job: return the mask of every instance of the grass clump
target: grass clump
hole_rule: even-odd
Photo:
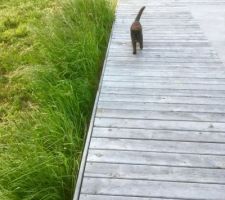
[[[86,133],[101,69],[113,19],[114,7],[109,0],[73,0],[61,2],[50,0],[41,1],[27,0],[24,4],[19,0],[6,2],[0,9],[17,11],[16,18],[0,16],[0,29],[1,33],[0,40],[1,47],[5,47],[6,51],[0,53],[1,62],[0,77],[0,177],[0,199],[5,200],[53,200],[72,199],[84,137]],[[30,12],[24,14],[15,7],[21,6]]]

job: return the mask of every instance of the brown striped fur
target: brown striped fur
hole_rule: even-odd
[[[143,38],[142,27],[139,21],[140,21],[140,18],[144,9],[145,9],[145,6],[143,6],[140,10],[138,14],[135,19],[135,20],[132,24],[130,30],[132,43],[133,49],[133,54],[136,54],[136,43],[138,42],[140,44],[140,48],[143,49]]]

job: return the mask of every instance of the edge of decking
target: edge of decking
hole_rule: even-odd
[[[110,45],[112,40],[112,36],[115,24],[115,18],[112,25],[112,26],[110,35],[106,52],[102,70],[101,77],[99,82],[99,86],[96,93],[95,102],[94,104],[90,122],[88,131],[86,136],[85,143],[82,154],[81,164],[80,165],[79,171],[74,193],[73,200],[79,200],[79,197],[83,179],[84,169],[85,169],[88,152],[91,139],[93,128],[95,118],[97,109],[97,104],[98,106],[100,92],[102,87],[103,79],[106,67],[109,50]],[[115,10],[116,11],[120,0],[117,0]]]

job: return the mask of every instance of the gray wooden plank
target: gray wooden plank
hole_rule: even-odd
[[[157,72],[162,72],[162,78],[166,77],[164,71],[166,71],[170,73],[174,72],[174,74],[179,76],[175,76],[168,74],[168,78],[173,77],[178,77],[182,78],[189,77],[184,75],[183,76],[179,74],[179,73],[183,72],[188,73],[187,69],[192,76],[192,77],[189,78],[210,79],[224,79],[224,77],[222,77],[216,76],[220,73],[223,72],[221,68],[222,68],[221,63],[199,63],[195,62],[189,63],[178,63],[163,61],[164,60],[153,62],[150,64],[148,64],[140,60],[140,63],[134,62],[130,62],[126,63],[122,62],[121,63],[117,62],[112,62],[112,60],[108,60],[108,69],[109,71],[113,71],[118,70],[118,74],[112,74],[114,76],[123,76],[130,75],[124,73],[129,67],[131,72],[130,74],[132,73],[140,71],[145,71],[150,72],[153,74],[148,73],[145,75],[140,73],[139,75],[135,75],[135,74],[132,76],[154,76],[161,77],[159,76],[158,76]],[[210,77],[204,76],[206,73],[210,73],[211,71],[214,75],[214,77]],[[196,66],[196,71],[189,71],[191,70],[195,70],[194,69]],[[213,72],[212,67],[215,67],[215,70]],[[119,73],[123,72],[124,74],[119,74]],[[172,70],[166,70],[170,68]],[[208,69],[208,72],[205,70]],[[111,74],[106,74],[106,75],[110,75]],[[139,66],[139,68],[136,67]],[[158,66],[158,68],[155,67]],[[202,76],[199,75],[202,74]]]
[[[116,128],[109,128],[99,127],[95,127],[93,128],[92,137],[95,138],[120,138],[150,140],[157,140],[164,141],[162,140],[171,141],[186,141],[199,142],[224,143],[225,141],[225,134],[222,132],[213,132],[197,131],[190,131],[178,130],[180,131],[172,130],[154,130],[138,129]]]
[[[162,21],[167,20],[171,21],[176,20],[189,21],[187,20],[191,21],[195,21],[196,20],[191,17],[192,16],[184,15],[175,15],[169,14],[171,15],[161,13],[160,15],[154,16],[148,15],[150,16],[145,16],[145,18],[143,19],[155,20],[157,21],[158,20]],[[134,20],[137,14],[138,13],[117,13],[117,17],[116,15],[115,20],[119,20],[117,19],[128,17],[126,18],[130,20],[130,21]]]
[[[179,48],[174,48],[170,50],[167,48],[163,49],[159,48],[152,48],[147,46],[146,49],[144,49],[137,54],[135,56],[137,58],[143,58],[149,56],[149,58],[160,58],[160,57],[165,59],[168,58],[175,58],[179,57],[184,58],[192,58],[190,57],[197,58],[201,58],[199,59],[205,58],[207,57],[211,59],[218,58],[218,55],[214,52],[209,49],[204,49],[206,50],[202,51],[198,49],[192,50],[191,48],[187,49],[180,50]],[[130,46],[129,46],[125,48],[124,51],[117,50],[116,48],[111,48],[109,51],[109,55],[110,53],[111,57],[124,57],[128,59],[130,57],[134,57],[134,55],[132,54]],[[183,63],[178,63],[173,65],[175,65],[175,66],[179,65],[179,66],[183,64]],[[146,63],[146,65],[153,65],[153,63]],[[185,64],[184,63],[184,67],[186,66],[190,66],[191,65]],[[197,53],[201,53],[201,55],[197,55]],[[171,64],[168,63],[170,67]],[[222,67],[221,63],[220,66]],[[208,64],[211,65],[213,64]]]
[[[160,20],[160,18],[158,19],[152,19],[152,17],[148,16],[144,17],[144,15],[142,15],[141,23],[144,24],[148,24],[152,26],[153,25],[157,26],[159,25],[163,25],[168,26],[172,25],[176,26],[176,25],[180,26],[184,26],[186,25],[196,27],[198,30],[199,26],[196,20],[194,19],[185,20],[173,19],[172,20],[167,18],[166,20]],[[135,17],[134,18],[129,16],[126,18],[119,18],[117,17],[115,21],[117,23],[123,23],[127,26],[128,26],[134,21]],[[122,13],[120,14],[125,14],[126,13]],[[119,14],[121,13],[117,13]]]
[[[220,200],[224,200],[225,185],[206,184],[186,183],[167,182],[153,181],[149,181],[135,180],[135,185],[133,180],[116,179],[96,178],[89,178],[85,177],[83,181],[82,193],[93,194],[97,194],[120,195],[124,195],[140,197],[148,197],[171,198],[178,198],[191,199]]]
[[[218,155],[222,155],[225,156],[225,145],[222,143],[205,143],[177,141],[169,141],[161,140],[163,141],[155,140],[147,140],[131,139],[109,138],[92,138],[89,149],[118,150],[140,151],[151,152],[168,152],[196,154]]]
[[[114,87],[119,88],[117,87],[130,88],[145,88],[168,89],[175,89],[198,90],[209,90],[220,91],[224,92],[225,90],[225,85],[221,84],[216,84],[218,85],[212,84],[192,84],[191,82],[186,84],[184,83],[180,83],[166,82],[168,83],[160,82],[153,82],[149,84],[150,83],[142,82],[130,82],[110,81],[103,81],[103,86],[106,87]],[[184,73],[181,72],[178,74],[177,73],[167,72],[163,74],[165,74],[165,77],[167,73],[168,74],[175,75],[170,77],[178,76],[179,78],[179,74],[182,76],[183,76]],[[150,76],[153,76],[161,73],[163,72],[154,72],[153,70],[152,74],[149,73]],[[124,74],[129,75],[129,73],[132,75],[131,71],[129,72],[128,71],[126,72],[118,70],[118,71],[123,72],[125,72],[120,74]],[[112,75],[116,73],[117,72],[113,73],[112,70],[109,74],[108,72],[107,75]],[[137,76],[140,74],[134,72],[135,76]],[[185,73],[185,77],[187,78],[188,77],[187,75],[189,74]],[[147,76],[147,71],[146,74],[144,72],[143,75]],[[193,74],[192,78],[194,76]],[[191,78],[191,73],[190,76]]]
[[[151,18],[158,19],[159,16],[163,17],[167,17],[167,20],[174,19],[181,19],[179,18],[180,16],[182,20],[187,18],[191,20],[195,20],[190,13],[191,12],[185,11],[176,10],[176,13],[174,10],[172,11],[169,10],[167,6],[167,12],[163,11],[164,12],[154,11],[152,8],[151,13],[153,14],[150,14],[146,15],[146,14],[147,10],[149,13],[150,10],[148,8],[148,11],[146,6],[145,12],[145,15],[143,15],[142,14],[142,19],[147,18]],[[127,10],[122,12],[117,12],[116,10],[116,18],[120,19],[124,19],[120,16],[125,16],[123,15],[130,16],[128,15],[136,16],[138,11],[137,6],[139,9],[143,4],[147,4],[150,2],[142,2],[140,0],[138,4],[135,4],[133,1],[132,4],[136,6],[136,8],[129,9],[130,4],[123,4],[123,6],[126,6]],[[153,6],[153,5],[154,4],[150,5]],[[159,6],[158,4],[157,6]],[[134,19],[133,17],[132,19]],[[119,7],[118,8],[119,10]]]
[[[134,57],[108,57],[108,61],[120,62],[121,61],[125,62],[126,60],[126,64],[130,64],[128,63],[131,62],[136,62],[137,64],[140,62],[164,62],[181,63],[203,63],[208,64],[206,63],[222,64],[220,60],[219,59],[205,58],[196,58],[192,57],[188,58],[178,57],[154,57],[150,57],[148,58],[147,56],[139,57],[139,60],[137,60],[137,58],[133,56]],[[221,72],[223,72],[222,69]],[[128,60],[129,62],[127,62]]]
[[[163,39],[161,38],[168,39],[172,39],[170,40],[177,39],[188,39],[186,40],[193,39],[202,39],[202,38],[206,39],[206,37],[201,33],[194,33],[196,34],[188,33],[190,34],[184,33],[159,33],[155,34],[157,33],[153,33],[147,36],[149,37],[146,38],[146,36],[145,36],[146,40],[148,38],[149,39]],[[130,38],[130,35],[127,31],[126,33],[114,32],[112,36],[113,39],[117,39],[117,38],[121,39],[126,38]]]
[[[214,51],[209,47],[182,47],[182,48],[178,46],[169,46],[171,47],[163,46],[165,47],[159,46],[144,46],[144,49],[134,56],[138,57],[141,54],[153,52],[157,52],[161,53],[166,52],[178,52],[182,53],[186,52],[195,54],[196,53],[200,53],[204,54],[209,53],[214,53]],[[116,44],[116,45],[110,47],[109,51],[115,51],[122,52],[122,50],[118,47],[120,46]],[[123,51],[126,52],[131,50],[131,44],[126,44],[128,45],[123,45]],[[150,64],[152,63],[147,63]]]
[[[225,123],[209,122],[203,122],[183,121],[179,121],[153,120],[132,119],[112,118],[96,118],[95,121],[94,125],[96,126],[103,127],[108,127],[123,128],[121,127],[130,128],[153,129],[178,130],[186,130],[205,131],[214,131],[225,132]]]
[[[195,38],[181,38],[173,37],[175,38],[165,37],[146,37],[145,39],[145,43],[160,42],[160,43],[163,42],[171,42],[173,41],[175,43],[184,43],[188,42],[197,43],[203,43],[207,42],[207,39],[202,37],[197,39]],[[131,42],[130,36],[127,33],[126,37],[116,37],[118,38],[113,37],[113,41],[118,42]]]
[[[149,180],[166,181],[181,182],[204,183],[225,184],[225,169],[218,169],[190,168],[186,168],[162,166],[135,165],[120,164],[106,163],[92,163],[88,162],[86,165],[86,168],[84,176],[89,177],[113,178],[129,179],[136,180]]]
[[[145,39],[145,43],[144,44],[152,43],[155,42],[159,43],[166,42],[183,43],[185,42],[200,43],[208,41],[204,39],[199,40],[201,39],[194,39],[188,38],[190,39],[176,38],[172,39],[166,38],[161,38],[157,37],[159,38],[155,38],[149,39],[151,38]],[[125,37],[127,38],[119,38],[121,39],[115,38],[114,40],[116,45],[118,41],[119,42],[131,42],[131,38],[129,37]]]
[[[108,195],[104,195],[90,194],[81,194],[79,200],[137,200],[137,197],[125,196],[121,196],[117,195],[117,196]],[[166,200],[162,198],[152,198],[138,197],[139,200]],[[182,199],[166,199],[169,200],[184,200]]]
[[[156,41],[167,41],[165,42],[171,41],[178,42],[187,41],[191,42],[192,41],[206,41],[206,38],[201,37],[203,36],[193,35],[193,36],[189,34],[187,35],[181,35],[170,34],[172,35],[166,34],[151,34],[151,36],[146,38],[145,41],[151,42]],[[117,40],[122,41],[130,41],[131,43],[131,38],[129,34],[114,34],[112,38],[117,41]]]
[[[154,37],[159,38],[157,37],[170,38],[171,36],[171,39],[176,38],[188,38],[186,39],[195,38],[203,39],[201,38],[207,39],[207,38],[204,34],[203,32],[191,33],[180,33],[180,32],[173,34],[169,32],[167,34],[161,33],[154,34],[148,35],[147,39],[148,38],[156,38]],[[112,34],[112,38],[115,39],[115,37],[122,38],[129,36],[129,32],[121,31],[121,33],[120,30],[113,32]],[[189,35],[190,37],[190,38],[188,37]]]
[[[225,107],[222,105],[213,105],[207,104],[209,105],[193,104],[176,104],[156,103],[148,103],[130,102],[99,102],[98,104],[98,108],[113,109],[135,110],[149,110],[162,111],[181,112],[179,111],[188,112],[196,112],[196,113],[200,112],[215,113],[225,113]]]
[[[163,49],[160,49],[160,45],[158,48],[154,48],[150,46],[144,46],[144,48],[140,53],[135,55],[129,54],[131,50],[131,43],[123,44],[120,45],[124,45],[124,49],[118,57],[114,56],[112,59],[110,56],[109,60],[114,59],[115,59],[115,63],[121,60],[123,56],[122,57],[123,52],[126,52],[128,56],[126,57],[124,56],[126,60],[122,60],[125,61],[123,62],[128,61],[127,64],[129,64],[129,61],[135,60],[137,62],[149,61],[156,62],[155,60],[158,59],[158,63],[160,60],[161,62],[164,60],[172,61],[175,63],[179,63],[180,60],[180,64],[185,63],[193,62],[197,63],[207,63],[222,64],[219,60],[215,60],[218,58],[212,58],[212,56],[207,58],[203,57],[199,56],[200,57],[194,57],[194,52],[198,52],[200,53],[197,49],[192,51],[191,48],[187,49],[188,50],[183,50],[182,54],[177,53],[177,57],[175,57],[169,56],[169,53],[165,55],[167,55],[167,57],[165,56],[161,56],[160,58],[160,53],[167,53],[168,49],[167,48]],[[202,53],[201,51],[202,55],[212,54],[209,49],[204,48],[206,49]],[[119,45],[120,44],[116,44],[115,46],[110,49],[110,52],[114,51],[114,53]],[[183,56],[185,56],[185,53],[192,53],[192,57],[189,58]],[[173,47],[173,52],[178,52],[180,48],[181,47],[177,48]],[[155,53],[152,51],[154,51],[159,54],[153,58],[154,55],[150,52]],[[186,58],[187,62],[182,61]],[[207,61],[203,62],[203,58]],[[157,41],[161,42],[160,40]],[[149,55],[149,57],[146,56]],[[139,58],[138,60],[136,59]],[[147,63],[150,64],[152,63]]]
[[[155,152],[148,152],[130,151],[108,150],[104,150],[90,149],[87,160],[89,162],[113,163],[130,164],[144,165],[163,166],[170,166],[183,167],[198,168],[221,169],[225,169],[225,156],[208,155],[188,154],[175,153]]]
[[[185,34],[183,33],[190,34],[202,34],[202,31],[192,30],[188,30],[182,31],[182,29],[175,29],[177,30],[171,29],[160,29],[162,30],[156,29],[151,29],[149,30],[144,30],[144,35],[153,34],[166,34],[164,35],[171,34],[175,34],[173,35],[180,34]],[[129,34],[129,28],[128,31],[125,27],[125,29],[119,29],[119,26],[118,26],[114,33],[125,34]],[[192,46],[187,44],[189,43],[185,42],[186,46],[181,46],[185,48],[186,47],[190,47]],[[209,47],[207,48],[211,47],[205,43],[205,46],[203,47]],[[195,46],[198,47],[200,46]],[[193,47],[193,44],[192,45]]]
[[[225,99],[221,98],[216,98],[198,97],[180,97],[160,96],[147,96],[141,95],[143,96],[137,95],[131,95],[111,94],[101,94],[99,100],[100,101],[106,101],[110,102],[111,101],[116,102],[114,101],[129,102],[137,102],[156,103],[171,103],[175,104],[176,103],[181,104],[179,103],[188,104],[204,104],[209,105],[207,104],[218,105],[225,105]],[[223,87],[224,87],[225,90],[225,84]],[[216,86],[220,87],[217,85],[216,85]],[[170,83],[165,83],[168,84]]]
[[[152,33],[175,33],[173,34],[179,33],[183,33],[185,32],[191,34],[196,34],[202,33],[198,31],[197,32],[195,27],[187,26],[175,26],[177,27],[169,26],[157,26],[159,27],[151,26],[147,26],[150,28],[143,28],[143,32],[145,36]],[[124,27],[122,30],[120,27],[125,25],[123,24],[117,24],[115,27],[115,31],[118,32],[128,33],[127,30],[129,30],[130,26]],[[190,45],[187,43],[189,42],[182,42],[182,44],[186,44],[187,46],[193,45],[191,46],[196,45],[198,44],[197,41],[195,42],[191,42]],[[204,46],[208,47],[209,45],[210,44],[206,42],[208,41],[203,42],[199,41],[200,42],[198,43],[202,45],[200,46]],[[151,42],[154,44],[156,43]]]
[[[103,87],[102,88],[102,93],[109,94],[128,94],[147,95],[152,95],[171,96],[185,96],[204,97],[219,97],[224,98],[225,96],[225,92],[215,90],[197,90],[179,89],[161,88],[136,88],[116,87],[109,87],[105,86]],[[153,77],[149,77],[147,78],[151,78]],[[139,78],[141,77],[136,77]]]
[[[217,84],[225,85],[225,79],[217,79],[211,78],[213,79],[207,78],[201,78],[189,77],[191,78],[183,77],[157,77],[145,76],[141,77],[131,76],[119,76],[121,75],[115,76],[105,75],[104,77],[104,81],[108,81],[131,82],[145,82],[150,84],[153,82],[157,83],[160,82],[168,83],[168,82],[181,84],[191,84],[189,83],[196,84],[205,84],[209,85],[214,84],[219,85]],[[134,68],[136,67],[134,66],[133,66]],[[157,94],[160,95],[160,93]],[[178,66],[177,68],[179,68]]]
[[[121,62],[112,62],[112,59],[111,59],[109,60],[108,61],[108,68],[115,67],[119,67],[123,69],[122,67],[131,67],[132,70],[132,67],[136,67],[136,71],[144,71],[140,69],[144,67],[149,67],[149,70],[151,70],[151,67],[155,68],[153,67],[159,66],[159,68],[165,66],[165,68],[167,67],[171,67],[171,68],[175,67],[179,67],[181,68],[177,71],[182,71],[183,68],[194,68],[196,67],[197,69],[201,67],[204,68],[210,68],[215,67],[216,69],[221,68],[221,72],[222,70],[222,66],[220,62],[216,63],[205,63],[197,62],[183,63],[169,62],[161,60],[162,61],[157,61],[149,63],[146,63],[144,62],[140,59],[139,63],[135,62],[130,62],[129,59],[127,63]],[[141,55],[137,55],[137,59],[139,57],[141,57]],[[213,78],[213,77],[203,77],[206,78]],[[118,77],[121,74],[117,74]],[[137,66],[140,66],[138,69]],[[142,53],[144,52],[140,52],[140,54]],[[166,76],[161,76],[164,77]],[[186,76],[181,76],[184,77]],[[216,73],[218,73],[217,71]],[[201,78],[200,76],[199,78]],[[210,73],[210,70],[209,71]]]
[[[215,57],[215,59],[209,58],[203,58],[185,57],[152,57],[148,57],[145,55],[142,57],[139,56],[139,60],[137,62],[137,58],[131,56],[127,57],[113,57],[109,56],[108,59],[108,61],[112,61],[117,62],[120,64],[122,64],[118,62],[122,60],[124,60],[122,61],[128,60],[130,61],[126,64],[129,65],[129,62],[133,62],[132,61],[136,62],[136,64],[143,62],[161,62],[178,63],[205,63],[206,66],[208,62],[209,63],[214,63],[215,65],[218,64],[222,64],[218,58],[217,61]],[[223,70],[221,70],[219,71],[223,73]]]
[[[158,46],[153,46],[145,45],[142,52],[143,52],[148,49],[154,49],[167,50],[171,49],[173,52],[173,50],[177,50],[186,51],[186,50],[193,51],[203,51],[203,53],[209,51],[213,51],[212,47],[210,46],[193,46],[195,47],[189,46],[181,46],[181,47],[177,45],[164,46],[156,45]],[[120,50],[121,52],[121,47],[123,47],[123,50],[127,51],[126,50],[131,47],[131,40],[130,42],[126,42],[114,43],[114,44],[110,46],[110,50],[113,49],[117,48],[119,52]],[[181,33],[171,32],[153,32],[150,34],[155,35],[163,35],[167,36],[179,34]],[[123,33],[117,33],[120,34],[125,34]],[[129,32],[125,33],[128,34],[129,34]],[[172,44],[172,40],[170,43]],[[158,43],[160,42],[155,42]]]
[[[149,52],[148,50],[148,55],[145,49],[145,51],[140,54],[139,54],[135,57],[140,58],[145,58],[143,57],[153,58],[174,58],[179,58],[196,59],[200,59],[204,58],[213,59],[217,59],[218,57],[218,55],[214,53],[215,54],[209,53],[201,53],[201,55],[193,54],[193,52],[186,52],[188,53],[182,52],[172,52],[168,51],[156,52]],[[123,57],[124,59],[128,59],[134,56],[133,55],[130,51],[114,51],[112,49],[109,53],[109,57]],[[221,69],[222,71],[222,67],[221,65]]]
[[[199,49],[183,48],[185,49],[181,50],[178,48],[173,48],[170,50],[167,48],[163,49],[159,47],[160,48],[155,48],[151,47],[153,48],[143,49],[141,52],[141,53],[135,55],[137,58],[144,55],[148,55],[150,57],[161,56],[168,57],[177,56],[175,57],[182,56],[189,56],[201,58],[203,57],[204,58],[207,56],[212,57],[213,56],[217,58],[218,58],[218,56],[215,52],[210,49],[205,48],[201,50]],[[111,48],[109,51],[109,55],[112,56],[117,56],[119,57],[127,55],[130,56],[134,57],[134,55],[132,54],[130,54],[130,52],[127,48],[122,51],[123,50],[118,50]],[[162,40],[161,37],[156,37],[153,39],[158,41]],[[193,53],[195,52],[202,53],[198,55]],[[173,39],[172,41],[174,41]],[[151,64],[150,62],[149,64]],[[130,39],[130,36],[129,37]]]
[[[209,46],[208,42],[178,42],[174,43],[173,41],[162,42],[158,41],[159,42],[156,41],[152,42],[145,42],[144,44],[144,48],[142,49],[146,49],[146,47],[181,47],[179,48],[188,47],[193,47],[191,48],[199,47],[203,48],[205,47],[209,47]],[[118,48],[122,46],[126,46],[131,47],[131,43],[130,41],[124,42],[126,41],[120,42],[113,40],[111,46],[111,48]]]
[[[149,18],[145,17],[147,18],[142,18],[141,23],[146,25],[157,26],[170,26],[172,25],[176,27],[177,26],[191,26],[199,28],[200,27],[196,24],[196,20],[186,20],[172,19],[174,20],[168,19],[163,19],[165,20],[158,19],[154,19],[147,17]],[[129,26],[134,20],[134,18],[130,17],[126,18],[117,18],[115,21],[115,22],[120,24],[121,23],[126,24],[124,25]]]
[[[119,109],[104,109],[98,108],[96,113],[96,117],[102,118],[106,118],[110,117],[114,118],[133,119],[144,119],[167,120],[194,121],[198,121],[219,122],[224,122],[225,124],[225,113],[210,113],[190,112],[181,112],[183,111],[177,112],[164,111],[146,110],[123,110],[123,108]]]
[[[176,14],[172,15],[169,13],[164,12],[164,10],[158,11],[158,14],[160,14],[156,16],[156,15],[154,16],[148,13],[146,13],[147,9],[147,7],[146,6],[145,12],[142,14],[141,21],[142,24],[147,24],[150,22],[157,26],[159,24],[170,25],[170,23],[174,23],[178,25],[185,25],[189,23],[191,25],[192,25],[198,29],[199,29],[199,26],[196,19],[191,17],[187,15]],[[137,16],[138,11],[135,13],[131,12],[129,11],[121,10],[117,12],[117,15],[119,16],[116,16],[115,21],[116,22],[125,24],[125,26],[129,26],[134,20],[136,16],[135,15],[136,13]],[[162,20],[160,20],[161,18],[165,19],[168,23],[167,24]],[[127,18],[123,17],[121,16],[127,16]],[[155,11],[155,15],[156,13],[157,11]],[[177,16],[177,18],[174,17]],[[178,19],[182,18],[181,19],[181,20]],[[183,24],[181,23],[184,22]],[[153,24],[148,24],[151,25]]]
[[[168,18],[163,20],[159,18],[160,19],[153,18],[149,16],[147,17],[142,18],[141,23],[146,25],[148,24],[152,26],[169,26],[174,25],[175,27],[178,26],[183,26],[188,25],[186,26],[191,26],[199,28],[199,26],[195,23],[198,21],[188,18],[190,19],[182,19],[184,20],[176,19],[168,19]],[[127,26],[131,25],[131,24],[134,20],[134,18],[129,16],[126,18],[116,18],[115,22],[118,23],[124,23],[126,27]]]
[[[221,68],[222,67],[221,64],[222,64],[219,59],[214,56],[214,58],[212,55],[208,55],[204,56],[204,54],[201,56],[197,56],[197,54],[194,58],[194,55],[186,55],[183,53],[179,55],[179,53],[172,55],[167,54],[167,52],[163,56],[163,53],[157,52],[159,54],[155,55],[151,54],[148,50],[143,50],[142,52],[134,56],[133,55],[130,51],[123,54],[123,52],[119,52],[117,53],[121,55],[109,55],[108,60],[110,60],[114,59],[115,62],[117,62],[121,60],[125,61],[126,60],[132,61],[134,60],[138,61],[143,62],[143,61],[150,62],[160,62],[164,61],[178,63],[194,63],[192,62],[199,63],[209,63],[220,64]],[[130,62],[126,63],[129,64],[129,63]],[[147,55],[150,54],[152,55]]]
[[[160,25],[161,24],[156,25],[152,24],[149,20],[149,22],[142,23],[142,25],[145,27],[149,27],[147,28],[143,28],[144,32],[149,32],[155,30],[164,30],[162,31],[174,30],[172,31],[177,30],[182,31],[182,32],[186,30],[193,31],[198,30],[198,26],[194,25],[189,25],[185,24],[181,25],[175,25],[173,24],[163,25],[164,24]],[[131,21],[130,21],[129,25],[125,22],[126,23],[120,22],[115,22],[115,27],[118,28],[116,27],[121,28],[119,27],[124,26],[124,29],[121,30],[125,30],[130,27],[130,23],[131,24],[133,20]]]

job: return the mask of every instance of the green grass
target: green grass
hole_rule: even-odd
[[[77,174],[85,135],[87,131],[97,86],[114,15],[114,6],[111,1],[103,0],[73,0],[67,1],[45,0],[41,1],[35,0],[0,0],[0,178],[0,200],[7,200],[64,200],[72,199]]]

